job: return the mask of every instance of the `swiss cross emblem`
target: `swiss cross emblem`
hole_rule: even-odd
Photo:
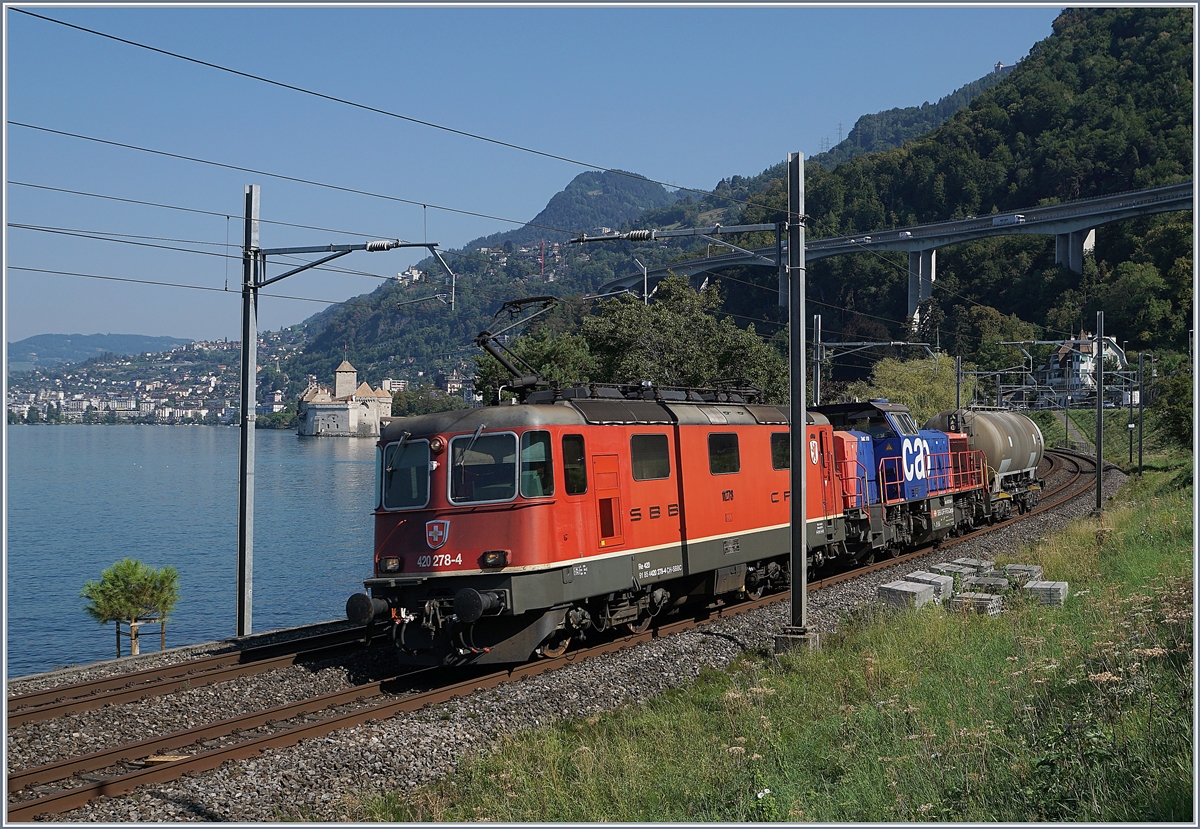
[[[428,546],[432,549],[437,549],[444,545],[448,537],[450,522],[447,520],[433,520],[426,523],[426,537]]]

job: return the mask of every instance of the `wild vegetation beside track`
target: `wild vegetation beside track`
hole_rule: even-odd
[[[693,684],[636,707],[503,737],[492,752],[466,761],[453,776],[403,795],[369,801],[366,811],[382,821],[770,821],[1027,820],[1187,821],[1193,819],[1193,566],[1191,459],[1149,454],[1144,478],[1130,480],[1102,517],[1083,519],[1011,557],[1042,564],[1048,578],[1070,581],[1071,596],[1062,610],[1010,599],[1001,617],[965,616],[930,607],[907,613],[864,611],[825,641],[821,652],[777,659],[764,652],[749,652],[728,672],[708,671]]]

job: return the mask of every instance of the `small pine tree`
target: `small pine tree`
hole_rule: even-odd
[[[101,624],[116,622],[116,654],[121,655],[121,623],[130,627],[131,655],[139,653],[137,627],[148,620],[162,623],[160,646],[165,648],[165,624],[179,598],[178,573],[174,567],[152,568],[127,557],[103,571],[99,582],[87,581],[80,595],[90,603],[85,606],[85,611]]]

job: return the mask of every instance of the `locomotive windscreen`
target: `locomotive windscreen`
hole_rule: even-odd
[[[382,504],[385,509],[407,509],[424,507],[429,501],[429,466],[430,454],[428,440],[410,440],[386,445],[382,455]]]
[[[465,435],[454,438],[451,443],[451,485],[450,500],[455,503],[484,502],[509,500],[515,497],[517,485],[517,436],[509,432],[499,434]]]
[[[903,411],[890,411],[891,422],[883,411],[873,406],[864,406],[863,408],[840,411],[822,410],[836,431],[853,430],[866,433],[875,438],[887,437],[897,433],[904,435],[918,435],[918,428],[911,415]]]

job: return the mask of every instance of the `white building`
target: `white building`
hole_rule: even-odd
[[[1096,345],[1095,336],[1081,331],[1078,340],[1091,340],[1086,342],[1065,343],[1052,353],[1043,366],[1035,372],[1035,379],[1039,387],[1048,387],[1050,396],[1057,405],[1064,405],[1068,394],[1076,404],[1095,394],[1096,386],[1096,367],[1095,363]],[[1106,360],[1114,363],[1117,370],[1124,371],[1127,367],[1126,355],[1113,337],[1104,337],[1103,353]]]

